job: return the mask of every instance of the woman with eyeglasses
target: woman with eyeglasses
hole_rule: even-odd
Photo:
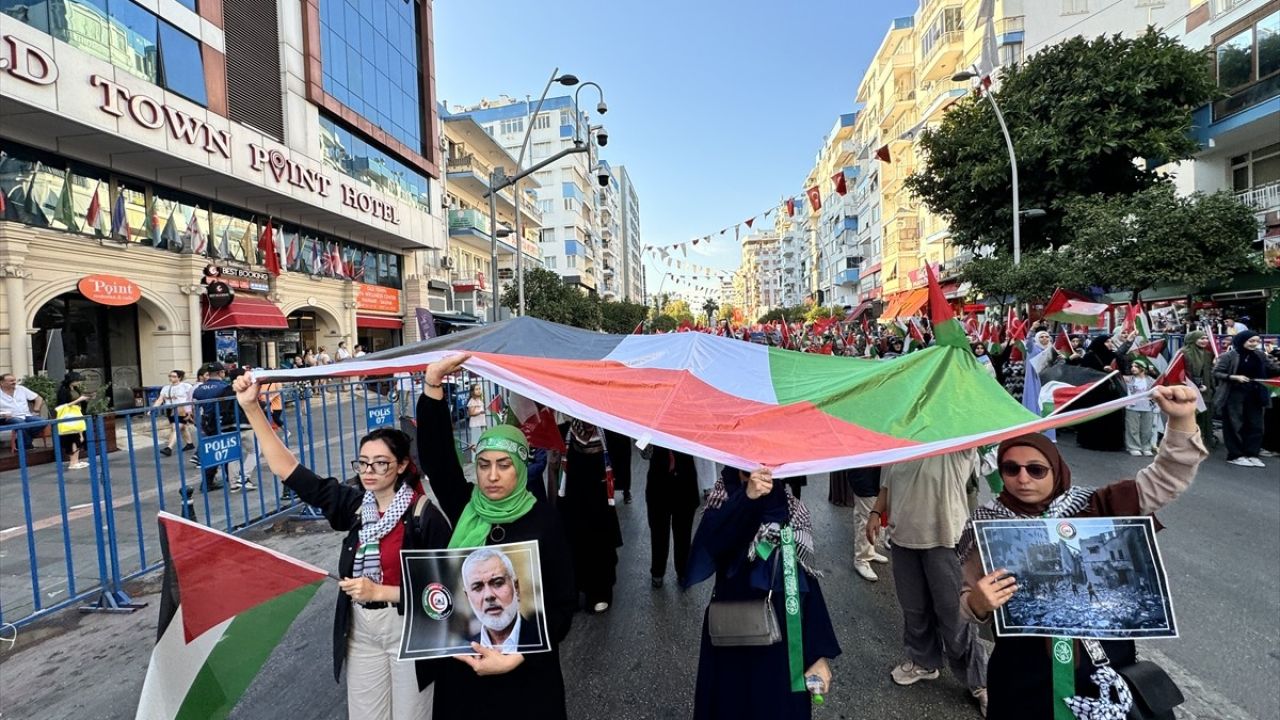
[[[339,559],[340,589],[334,623],[333,667],[336,681],[345,662],[347,669],[348,716],[381,720],[420,720],[431,718],[433,702],[432,670],[427,662],[397,663],[402,624],[401,549],[446,548],[452,531],[442,512],[424,494],[420,474],[410,457],[410,438],[400,430],[380,427],[362,438],[352,467],[360,482],[354,486],[332,478],[323,478],[301,464],[272,430],[259,401],[260,387],[248,371],[234,381],[234,389],[244,417],[256,434],[259,450],[273,472],[305,502],[320,509],[335,530],[347,532]]]
[[[1207,453],[1195,419],[1196,397],[1191,387],[1155,387],[1152,398],[1168,418],[1167,433],[1152,464],[1139,471],[1134,479],[1115,482],[1100,488],[1073,487],[1070,470],[1053,443],[1040,434],[1023,435],[1002,442],[997,452],[998,466],[1004,486],[998,497],[974,511],[973,520],[1033,518],[1109,517],[1151,515],[1175,499],[1189,487]],[[1051,637],[997,637],[988,668],[988,720],[1005,720],[1054,717],[1054,680],[1050,652]],[[957,549],[963,563],[965,583],[960,594],[960,612],[970,623],[983,624],[990,621],[992,614],[1024,589],[1020,580],[1002,567],[984,575],[971,521],[964,531]],[[1096,668],[1083,648],[1076,642],[1075,696],[1098,697],[1098,689],[1090,679]],[[1132,640],[1101,642],[1112,665],[1121,668],[1136,661],[1136,649]]]

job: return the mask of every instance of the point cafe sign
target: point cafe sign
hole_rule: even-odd
[[[88,77],[88,84],[101,93],[98,110],[118,118],[127,118],[145,128],[157,130],[167,127],[174,139],[227,159],[231,158],[233,144],[230,131],[212,127],[202,120],[147,95],[130,91],[127,87],[109,78],[95,74]],[[346,182],[335,183],[331,177],[294,161],[283,152],[250,142],[246,144],[251,168],[256,171],[264,168],[277,184],[287,184],[326,197],[337,191],[344,206],[395,225],[400,225],[397,207]],[[0,50],[0,70],[33,85],[53,85],[59,78],[59,69],[51,55],[13,35],[5,35]]]
[[[79,281],[77,289],[85,298],[100,304],[110,306],[126,306],[138,302],[142,294],[141,288],[128,279],[111,275],[97,274],[84,277]]]

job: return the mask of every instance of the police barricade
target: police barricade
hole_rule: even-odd
[[[80,602],[86,610],[128,610],[134,606],[123,584],[158,567],[162,560],[155,514],[162,509],[231,533],[297,509],[301,505],[267,466],[234,397],[124,410],[100,415],[4,425],[0,430],[0,442],[14,434],[17,471],[0,473],[0,545],[4,583],[0,587],[0,623],[20,625]],[[376,427],[395,427],[400,418],[412,418],[422,376],[401,375],[340,382],[263,384],[259,398],[277,435],[302,463],[324,476],[351,478],[350,462],[358,456],[358,439]],[[22,438],[28,434],[47,446],[28,453]],[[68,461],[83,461],[88,467],[67,468]],[[82,443],[58,439],[83,434]]]

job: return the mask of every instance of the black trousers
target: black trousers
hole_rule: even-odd
[[[1264,411],[1263,398],[1249,386],[1248,391],[1233,389],[1229,390],[1223,415],[1223,431],[1228,460],[1240,457],[1257,457],[1261,448],[1264,425]]]
[[[647,507],[648,524],[651,532],[651,577],[662,578],[665,574],[672,540],[674,536],[674,562],[677,578],[682,581],[687,573],[687,565],[690,549],[693,520],[696,512],[696,507],[685,510],[672,510],[660,503],[648,502]]]

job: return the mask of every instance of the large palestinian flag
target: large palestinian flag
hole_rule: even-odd
[[[136,713],[137,720],[186,720],[226,718],[288,628],[327,575],[325,571],[225,533],[161,512],[158,517],[160,541],[165,561],[158,634]]]
[[[473,354],[467,368],[519,394],[573,416],[637,439],[737,467],[770,466],[778,477],[897,462],[992,443],[1011,436],[1063,425],[1123,407],[1127,399],[1043,418],[1023,407],[978,365],[959,328],[960,343],[937,346],[890,360],[869,360],[795,352],[701,333],[672,333],[660,335],[610,335],[567,327],[528,317],[521,317],[323,367],[259,372],[259,377],[296,379],[329,376],[375,376],[422,370],[427,364],[464,350]]]

